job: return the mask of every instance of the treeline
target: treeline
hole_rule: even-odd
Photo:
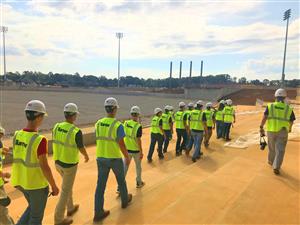
[[[181,79],[177,78],[155,79],[150,78],[146,79],[130,76],[120,77],[120,87],[139,87],[162,88],[176,88],[188,86],[211,85],[236,84],[248,84],[270,86],[278,86],[281,82],[278,80],[272,80],[264,79],[263,81],[257,80],[248,80],[244,77],[238,79],[227,74],[221,74],[217,75],[212,75],[201,77],[200,76],[191,78],[185,77]],[[8,82],[13,82],[22,85],[39,85],[44,86],[48,85],[52,86],[73,87],[116,87],[118,82],[116,78],[114,79],[107,78],[104,76],[85,75],[81,76],[79,73],[71,74],[50,73],[46,74],[40,72],[30,71],[25,71],[21,74],[18,72],[8,72],[6,78]],[[300,85],[300,79],[295,79],[286,81],[286,86],[291,87],[296,87]]]

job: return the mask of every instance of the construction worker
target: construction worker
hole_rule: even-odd
[[[110,97],[105,100],[104,105],[107,115],[103,118],[97,121],[95,125],[96,141],[96,151],[98,172],[98,176],[97,185],[95,193],[95,213],[93,221],[95,222],[99,222],[110,214],[110,211],[104,209],[104,194],[109,173],[112,168],[113,173],[114,172],[118,185],[122,202],[121,207],[125,209],[132,200],[132,194],[128,194],[128,192],[125,177],[125,173],[123,161],[122,157],[124,157],[125,163],[128,166],[130,162],[130,158],[124,142],[125,134],[124,128],[121,122],[120,122],[115,118],[119,107],[117,100],[114,98]]]
[[[173,106],[169,106],[169,111],[172,116],[173,124],[175,120],[174,111],[174,107]]]
[[[137,106],[133,106],[130,111],[131,117],[131,119],[124,122],[125,138],[124,137],[125,144],[130,158],[130,162],[133,157],[135,163],[136,169],[136,188],[140,188],[144,186],[145,184],[142,179],[142,174],[141,161],[143,158],[143,151],[141,138],[142,136],[142,126],[139,122],[139,120],[141,112],[140,108]],[[125,176],[126,176],[129,166],[129,165],[125,167]]]
[[[55,125],[52,132],[53,142],[53,157],[55,164],[56,169],[61,176],[62,180],[61,194],[55,210],[54,219],[54,223],[57,225],[65,225],[70,224],[74,221],[69,217],[75,214],[79,210],[79,205],[73,203],[72,191],[75,178],[79,161],[79,152],[84,156],[85,162],[89,162],[89,157],[84,146],[83,142],[83,138],[82,131],[77,127],[74,124],[79,113],[77,105],[73,103],[69,103],[64,106],[64,113],[65,121]],[[67,207],[67,216],[65,219],[65,211]]]
[[[175,114],[175,121],[177,137],[176,148],[176,156],[178,156],[182,155],[182,150],[188,148],[186,147],[187,143],[188,128],[188,124],[187,117],[188,119],[188,114],[185,113],[185,106],[186,106],[184,102],[180,102],[179,105],[179,112],[178,110]]]
[[[165,135],[163,146],[163,153],[166,153],[169,145],[169,141],[172,139],[173,131],[173,122],[172,115],[170,111],[170,106],[166,105],[168,106],[165,106],[165,113],[162,114],[162,119],[163,125],[162,127],[164,131]]]
[[[28,207],[20,218],[17,224],[37,224],[41,225],[43,220],[44,212],[48,197],[49,191],[48,182],[51,187],[51,194],[55,196],[59,194],[59,190],[54,179],[47,160],[48,148],[48,140],[42,135],[38,133],[38,129],[42,124],[45,115],[47,115],[44,103],[38,100],[33,100],[28,102],[25,108],[25,112],[27,120],[27,126],[22,130],[16,131],[13,140],[13,158],[11,182],[13,186],[20,190],[24,195],[28,203]]]
[[[213,106],[211,102],[207,102],[206,106],[206,110],[205,108],[204,112],[206,116],[206,120],[207,130],[205,133],[205,135],[204,146],[207,148],[209,145],[209,141],[212,135],[212,131],[215,127],[215,120],[214,111],[212,107]]]
[[[269,150],[268,157],[268,163],[273,167],[273,171],[276,175],[280,174],[280,169],[284,158],[285,150],[286,145],[288,140],[288,133],[291,132],[293,124],[296,118],[292,108],[285,102],[287,95],[286,89],[281,89],[276,90],[275,95],[275,102],[268,105],[264,113],[264,115],[260,125],[260,132],[261,136],[265,136],[264,126],[267,121],[266,131],[267,129],[268,145]]]
[[[158,155],[159,159],[163,159],[164,157],[162,150],[162,147],[164,139],[166,136],[163,129],[162,113],[162,109],[158,108],[155,108],[154,113],[154,115],[151,122],[151,141],[147,158],[149,163],[153,162],[152,161],[152,157],[155,147],[157,141],[158,144]]]
[[[225,106],[225,101],[223,100],[222,99],[219,103],[218,109],[215,112],[216,128],[217,139],[221,138],[223,133],[223,110]]]
[[[11,175],[9,172],[3,172],[3,161],[5,157],[5,155],[7,155],[9,151],[9,149],[3,146],[3,144],[1,140],[5,133],[5,129],[0,126],[0,224],[11,225],[15,224],[14,223],[11,217],[9,216],[7,207],[10,205],[10,199],[7,195],[5,191],[4,186],[5,182],[4,179],[9,179]]]
[[[199,100],[196,104],[196,108],[192,111],[190,118],[190,124],[191,134],[193,138],[194,142],[195,143],[190,143],[188,147],[188,151],[192,150],[193,144],[194,144],[194,153],[192,157],[192,161],[195,162],[197,161],[195,160],[200,159],[200,158],[203,153],[201,151],[201,146],[204,136],[204,132],[208,131],[207,130],[206,121],[206,116],[203,110],[202,109],[203,105],[203,101]]]
[[[190,116],[193,109],[194,111],[194,104],[195,103],[192,102],[188,103],[188,107],[187,105],[188,109],[184,112],[187,114],[187,118],[188,128],[190,125]],[[187,132],[187,138],[186,145],[189,145],[190,141],[192,145],[193,143],[193,139],[190,133],[191,132]],[[186,151],[186,154],[188,154],[188,151]]]
[[[233,123],[235,123],[235,111],[233,107],[232,106],[232,101],[231,99],[227,99],[226,102],[226,104],[223,110],[223,122],[224,120],[223,129],[223,137],[225,140],[226,141],[230,141],[230,130]]]

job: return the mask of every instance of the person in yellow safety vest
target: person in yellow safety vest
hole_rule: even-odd
[[[165,107],[165,113],[162,114],[162,123],[163,123],[162,127],[164,131],[165,135],[163,146],[163,153],[166,153],[169,145],[169,141],[172,139],[173,131],[173,122],[172,115],[170,111],[170,106],[168,105],[166,106]]]
[[[176,148],[176,156],[178,156],[182,155],[182,153],[183,149],[187,150],[187,136],[189,131],[188,122],[188,114],[185,113],[185,106],[186,106],[184,102],[180,102],[179,105],[179,112],[178,110],[175,114],[175,121],[177,137]]]
[[[201,145],[203,140],[204,134],[207,130],[206,121],[206,116],[203,110],[202,111],[203,104],[203,100],[198,100],[200,101],[197,101],[195,109],[192,112],[190,118],[190,124],[191,134],[193,138],[194,142],[190,142],[189,146],[188,147],[188,151],[191,151],[194,143],[194,153],[192,157],[192,161],[195,162],[204,154],[201,151]]]
[[[174,124],[175,118],[174,111],[174,107],[173,106],[169,106],[169,113],[171,114],[173,122]]]
[[[235,115],[235,111],[232,105],[232,101],[231,99],[227,99],[226,102],[226,104],[223,110],[223,122],[224,120],[223,127],[223,135],[222,135],[225,140],[226,141],[230,141],[230,130],[233,123],[235,123],[236,118]]]
[[[125,172],[123,160],[122,158],[124,157],[125,163],[128,166],[130,162],[130,158],[124,142],[125,134],[124,127],[122,123],[115,118],[119,107],[117,100],[112,97],[110,97],[105,100],[104,104],[105,110],[107,114],[105,118],[99,119],[95,125],[96,141],[96,152],[98,172],[98,176],[96,189],[95,194],[95,213],[93,221],[98,222],[102,220],[109,215],[110,211],[104,209],[104,194],[109,173],[111,169],[115,175],[118,185],[122,202],[121,207],[126,208],[132,200],[132,194],[128,194],[127,186],[125,178]]]
[[[267,129],[268,145],[269,150],[268,157],[268,163],[273,167],[273,171],[276,175],[280,174],[280,169],[284,158],[285,150],[286,145],[288,140],[288,134],[292,129],[293,123],[296,119],[293,110],[285,101],[287,94],[286,90],[281,88],[275,91],[275,97],[276,99],[274,103],[269,103],[264,113],[264,115],[260,125],[260,132],[261,136],[265,136],[264,126],[267,122],[266,131]]]
[[[4,180],[5,178],[9,179],[11,175],[9,172],[4,172],[3,169],[3,161],[5,157],[5,155],[7,155],[9,151],[9,149],[3,146],[3,144],[1,140],[5,133],[5,129],[0,126],[0,224],[11,225],[15,224],[14,223],[12,219],[9,215],[8,212],[8,208],[7,208],[10,204],[11,200],[10,199],[7,195],[4,188],[5,181]]]
[[[223,100],[222,99],[219,103],[218,109],[215,112],[216,128],[217,139],[222,138],[223,132],[223,122],[224,124],[223,117],[223,110],[225,106],[225,101]]]
[[[70,224],[74,221],[69,217],[75,214],[79,210],[79,205],[73,203],[72,191],[77,171],[79,160],[79,152],[84,156],[85,162],[89,162],[89,157],[84,146],[83,142],[83,138],[82,131],[77,127],[73,124],[76,120],[79,113],[77,105],[73,103],[69,103],[64,106],[64,113],[65,121],[56,124],[53,129],[52,134],[53,139],[52,143],[53,149],[53,157],[55,164],[56,169],[62,178],[62,190],[59,200],[55,209],[54,220],[55,225],[66,225]],[[65,219],[65,212],[67,208],[67,216]]]
[[[194,110],[194,104],[195,103],[192,102],[188,103],[188,107],[187,105],[188,109],[184,112],[187,114],[187,122],[189,128],[190,125],[190,118],[192,110]],[[190,132],[187,132],[187,136],[186,145],[188,146],[189,144],[193,144],[193,137],[192,137]],[[190,153],[188,152],[190,151],[186,151],[187,156]],[[186,149],[187,150],[187,146]]]
[[[162,147],[164,139],[166,136],[163,129],[162,113],[162,109],[158,108],[155,108],[154,111],[154,116],[152,117],[151,124],[151,141],[147,158],[148,162],[150,163],[152,162],[152,158],[154,151],[156,143],[158,143],[158,147],[157,152],[158,150],[158,155],[159,159],[164,159],[164,156],[162,151]]]
[[[130,111],[131,117],[131,119],[124,122],[125,137],[124,141],[131,161],[132,157],[133,158],[136,166],[136,188],[142,188],[145,184],[142,179],[142,171],[141,162],[143,158],[143,151],[141,138],[142,136],[142,126],[139,121],[140,116],[141,112],[140,108],[137,106],[133,106]],[[129,166],[129,165],[125,167],[125,176],[126,176]]]
[[[206,110],[204,110],[204,112],[206,116],[207,132],[205,132],[205,136],[204,145],[206,148],[209,146],[209,142],[212,135],[212,132],[215,127],[215,122],[216,124],[215,118],[214,111],[212,107],[213,107],[212,103],[210,102],[209,101],[206,105]]]
[[[20,190],[24,195],[28,203],[28,207],[20,218],[17,224],[19,225],[24,224],[42,224],[45,209],[49,193],[49,189],[48,185],[50,184],[52,190],[50,194],[54,196],[59,195],[59,190],[53,177],[52,172],[48,164],[47,158],[48,150],[48,140],[42,135],[38,133],[38,129],[42,124],[45,115],[47,115],[44,103],[38,100],[33,100],[28,102],[25,108],[25,114],[28,122],[25,129],[16,131],[13,140],[13,158],[11,182],[13,186]]]

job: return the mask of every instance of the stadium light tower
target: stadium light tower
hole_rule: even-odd
[[[120,41],[122,37],[123,39],[123,33],[118,32],[117,34],[116,32],[116,36],[118,39],[118,89],[120,86]]]
[[[287,21],[286,28],[285,45],[284,49],[283,66],[282,70],[281,87],[285,86],[284,85],[285,77],[285,67],[286,55],[287,41],[288,33],[288,29],[289,19],[291,15],[291,9],[288,9],[288,10],[284,12],[284,16],[283,18],[284,22],[285,20]]]
[[[4,66],[3,64],[4,72],[4,82],[6,79],[6,59],[5,44],[5,34],[8,30],[8,27],[2,26],[1,25],[0,29],[3,34],[3,60]]]

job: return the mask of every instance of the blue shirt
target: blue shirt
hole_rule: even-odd
[[[117,132],[117,140],[120,141],[120,139],[124,138],[125,137],[125,133],[123,124],[122,124],[118,127]]]

